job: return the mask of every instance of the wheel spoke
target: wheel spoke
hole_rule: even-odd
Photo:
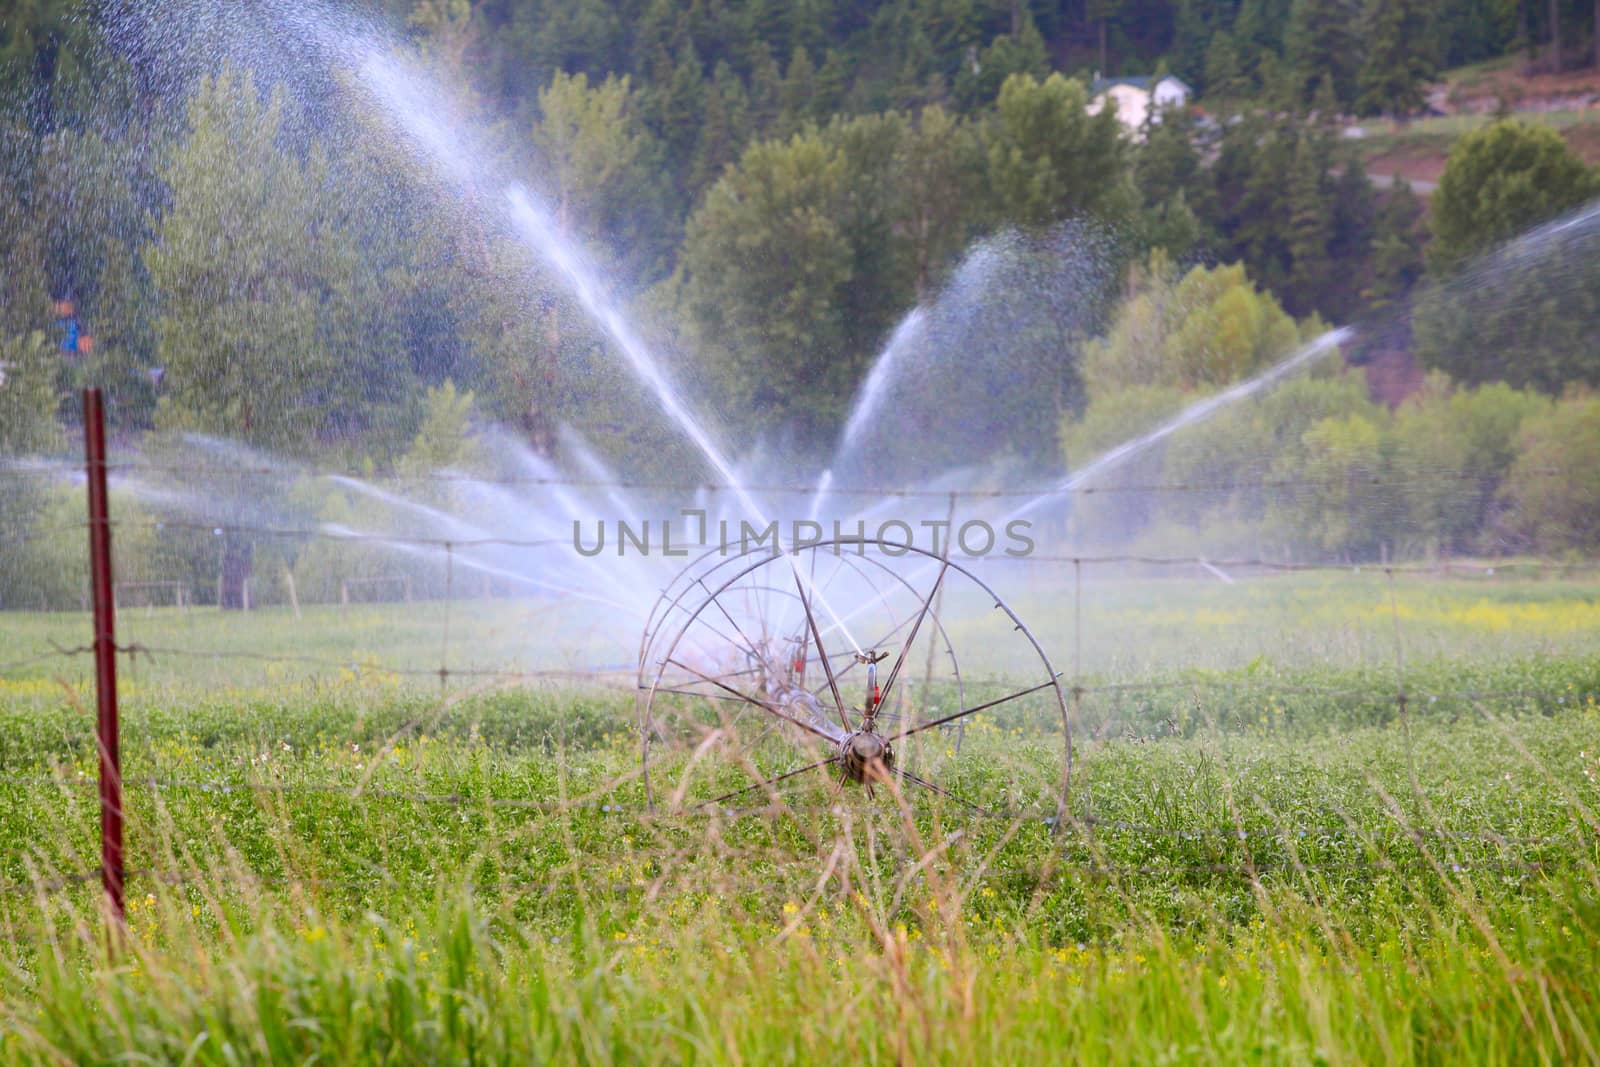
[[[704,617],[703,610],[691,613],[686,605],[674,602],[672,608],[691,614],[689,622],[685,624],[685,631],[692,625],[697,622],[713,633],[721,640],[730,645],[736,645],[742,643],[721,630]],[[758,654],[754,645],[753,646],[740,630],[739,635],[747,649],[753,654]],[[718,602],[718,606],[726,614],[726,609]],[[735,630],[739,629],[735,623]],[[730,615],[729,621],[733,622]]]
[[[817,657],[821,661],[842,726],[846,733],[850,732],[851,728],[833,669],[819,632],[802,580],[797,569],[794,575],[801,602],[817,653]]]
[[[949,569],[949,562],[946,558],[941,564],[938,574],[927,595],[923,600],[915,621],[896,659],[882,688],[879,703],[886,703],[890,695],[934,599]]]
[[[824,767],[837,761],[838,756],[832,756],[803,767],[745,787],[704,802],[697,806],[702,807],[714,806],[756,790],[771,787],[787,779]]]
[[[896,740],[961,719],[976,713],[1043,690],[1055,686],[1059,673],[1047,681],[1036,686],[1014,692],[1008,695],[925,723],[921,723],[903,730],[894,736]]]
[[[895,774],[937,794],[946,797],[975,811],[987,817],[992,817],[993,813],[986,809],[961,797],[938,785],[911,772],[896,767]]]
[[[755,645],[722,603],[720,599],[712,595],[712,602],[716,604],[719,610],[732,626],[752,655],[759,655]],[[703,576],[696,580],[708,594],[712,592],[705,582]]]
[[[668,662],[694,675],[701,680],[722,689],[736,697],[765,710],[776,717],[787,721],[831,742],[837,742],[835,738],[811,724],[789,715],[770,703],[751,696],[736,689],[711,676],[706,675],[675,659]]]

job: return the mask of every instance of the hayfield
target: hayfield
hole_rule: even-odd
[[[21,1062],[100,1061],[121,1051],[161,1061],[873,1062],[1260,1060],[1266,1062],[1593,1062],[1600,1039],[1600,673],[1600,584],[1586,576],[1482,565],[1453,577],[1397,571],[1193,577],[1030,573],[1014,605],[1076,684],[1072,802],[1065,821],[1019,797],[1012,768],[1060,753],[1059,723],[1028,701],[974,718],[960,747],[942,731],[920,756],[967,805],[922,791],[835,789],[821,776],[729,806],[695,809],[692,802],[752,780],[740,758],[708,751],[714,774],[690,778],[688,753],[663,778],[693,783],[683,801],[648,810],[640,780],[628,633],[564,606],[522,600],[453,604],[447,644],[440,603],[237,613],[124,610],[122,642],[148,650],[124,658],[123,766],[128,779],[129,927],[110,953],[98,909],[93,693],[86,656],[55,656],[0,671],[0,1058]],[[86,620],[68,614],[0,616],[0,664],[84,643]],[[791,746],[772,739],[748,757],[765,774],[801,763]],[[1002,659],[972,668],[1006,677]]]

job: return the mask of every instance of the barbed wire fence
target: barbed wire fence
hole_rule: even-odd
[[[354,804],[382,803],[518,811],[552,815],[580,812],[643,823],[736,818],[760,814],[829,813],[833,806],[769,801],[744,807],[719,806],[690,813],[657,811],[603,797],[553,801],[529,797],[412,792],[371,785],[124,775],[120,762],[117,663],[163,660],[252,663],[437,683],[446,702],[454,679],[484,687],[556,683],[633,694],[636,665],[532,669],[484,665],[452,642],[452,605],[471,593],[456,577],[461,554],[478,548],[553,550],[572,544],[567,539],[487,536],[436,537],[311,526],[116,518],[110,514],[107,477],[112,474],[283,476],[283,468],[193,464],[113,463],[107,456],[98,393],[90,389],[85,398],[87,458],[82,468],[53,462],[8,467],[6,475],[44,479],[85,478],[91,499],[86,521],[36,527],[26,537],[0,535],[0,545],[16,547],[28,539],[88,538],[91,577],[79,608],[95,620],[88,644],[56,644],[0,656],[0,675],[94,658],[98,775],[0,773],[0,785],[21,790],[95,791],[99,798],[102,846],[100,869],[0,887],[6,894],[64,890],[99,879],[116,922],[125,916],[125,886],[130,879],[172,885],[196,878],[196,872],[126,865],[122,839],[125,790],[220,797],[238,794],[318,794]],[[1531,688],[1425,687],[1409,679],[1396,583],[1400,577],[1580,576],[1600,572],[1598,560],[1539,558],[1361,563],[1127,553],[1036,553],[985,558],[1007,566],[1070,568],[1072,639],[1068,692],[1076,722],[1088,697],[1207,691],[1306,696],[1392,705],[1404,732],[1412,784],[1419,788],[1410,747],[1410,711],[1415,701],[1543,700],[1550,695]],[[1364,687],[1292,684],[1280,680],[1191,676],[1096,683],[1085,671],[1082,646],[1085,573],[1116,567],[1264,575],[1283,573],[1367,574],[1382,583],[1392,618],[1394,667],[1391,693]],[[115,610],[133,594],[165,594],[177,612],[203,611],[187,581],[173,577],[117,584],[112,573],[111,539],[116,532],[135,530],[429,549],[442,555],[443,588],[418,590],[406,574],[352,575],[339,579],[339,607],[352,606],[351,589],[394,590],[396,604],[436,599],[439,612],[438,666],[384,663],[362,658],[117,640]],[[1134,484],[1034,490],[962,490],[843,486],[828,488],[830,496],[933,501],[947,504],[951,517],[965,504],[1058,496],[1318,490],[1316,481],[1260,479],[1250,481]],[[1084,815],[1069,815],[1051,829],[1090,844],[1110,834],[1192,841],[1269,841],[1289,846],[1308,839],[1359,838],[1371,833],[1346,820],[1321,824],[1160,826]],[[1594,848],[1600,826],[1588,826],[1588,836],[1528,836],[1486,828],[1396,825],[1388,829],[1398,840],[1473,843],[1495,850],[1451,865],[1454,871],[1541,872],[1561,852]],[[816,496],[816,486],[687,484],[672,486],[603,479],[482,478],[446,473],[379,478],[349,471],[372,482],[471,483],[497,486],[693,493],[742,491]],[[1254,856],[1242,862],[1132,864],[1101,861],[1056,864],[1055,868],[1096,879],[1214,875],[1260,879],[1265,868]],[[1401,866],[1404,861],[1380,851],[1354,859],[1282,859],[1283,868],[1358,875]],[[281,874],[249,875],[264,884],[335,885],[354,888],[382,883]],[[1478,473],[1444,471],[1430,475],[1426,483],[1479,480]],[[479,888],[549,889],[525,882],[484,882]],[[1403,490],[1409,482],[1373,477],[1368,484]],[[289,597],[297,618],[303,607],[290,578]],[[1014,819],[1007,813],[982,813],[983,818]],[[488,579],[475,592],[493,595]],[[1323,487],[1349,488],[1350,478]]]

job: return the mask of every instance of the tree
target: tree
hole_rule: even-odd
[[[808,122],[815,121],[816,70],[805,48],[801,46],[793,52],[783,82],[780,98],[780,110],[782,129],[795,131]]]
[[[708,93],[704,124],[689,177],[689,186],[697,196],[719,177],[727,166],[735,162],[750,136],[749,100],[743,85],[727,62],[718,62]]]
[[[781,141],[757,142],[712,188],[689,221],[682,261],[685,307],[700,338],[717,391],[746,430],[783,425],[802,412],[812,412],[824,439],[839,421],[866,354],[854,352],[843,358],[845,291],[853,276],[853,251],[838,214],[846,171],[846,161],[816,132]]]
[[[845,120],[837,118],[824,130],[824,137],[844,166],[836,215],[851,247],[851,283],[840,295],[843,333],[841,353],[858,354],[863,363],[889,333],[895,319],[911,299],[915,284],[913,257],[900,222],[905,217],[907,189],[898,183],[905,155],[901,147],[908,137],[910,125],[902,114],[891,112]]]
[[[1149,247],[1159,247],[1180,258],[1194,250],[1214,243],[1202,218],[1214,217],[1213,190],[1196,145],[1195,122],[1188,112],[1169,107],[1158,122],[1151,125],[1134,158],[1134,180],[1143,204],[1142,236]]]
[[[533,130],[533,143],[542,163],[546,192],[555,200],[560,227],[595,237],[604,226],[628,211],[625,194],[635,191],[638,165],[646,149],[646,138],[636,119],[636,106],[628,77],[609,77],[591,87],[587,75],[558,73],[538,95],[540,116]]]
[[[1600,319],[1600,265],[1593,256],[1591,226],[1553,226],[1516,235],[1600,194],[1600,174],[1577,159],[1553,131],[1503,121],[1464,138],[1454,151],[1433,201],[1434,242],[1429,249],[1429,265],[1441,281],[1419,300],[1414,321],[1419,358],[1467,385],[1498,380],[1559,394],[1571,382],[1600,384],[1600,354],[1593,345],[1593,324]],[[1471,257],[1500,240],[1504,245],[1470,263]]]
[[[1600,321],[1600,263],[1594,258],[1592,231],[1579,225],[1534,232],[1482,258],[1471,268],[1425,291],[1417,303],[1414,318],[1417,354],[1425,365],[1447,371],[1456,381],[1473,384],[1502,380],[1518,387],[1531,387],[1555,395],[1574,382],[1600,386],[1600,352],[1593,343],[1595,323]]]
[[[447,380],[442,386],[427,388],[423,404],[423,418],[410,446],[396,465],[401,472],[422,475],[448,470],[466,470],[482,458],[472,431],[473,393],[457,391],[453,382]]]
[[[1310,92],[1323,77],[1330,81],[1341,104],[1347,106],[1355,101],[1355,83],[1359,51],[1357,44],[1359,0],[1295,0],[1285,34],[1286,59],[1292,69],[1303,99],[1309,99]]]
[[[1550,410],[1526,418],[1520,429],[1518,454],[1505,481],[1505,496],[1511,507],[1513,520],[1538,550],[1549,551],[1592,549],[1600,542],[1600,464],[1594,463],[1594,442],[1600,439],[1600,396],[1588,390],[1575,390],[1562,397]]]
[[[1426,101],[1425,88],[1437,71],[1432,49],[1434,32],[1431,4],[1426,0],[1368,0],[1361,20],[1365,57],[1357,78],[1357,110],[1364,114],[1390,113],[1404,117],[1421,110]]]
[[[1330,243],[1333,221],[1328,210],[1329,204],[1322,187],[1324,172],[1318,161],[1314,144],[1310,137],[1302,136],[1297,144],[1293,164],[1289,176],[1289,204],[1290,216],[1289,255],[1291,263],[1289,282],[1290,291],[1299,294],[1325,293],[1331,281]]]
[[[1323,420],[1359,417],[1376,422],[1383,414],[1369,397],[1364,374],[1345,366],[1339,353],[1330,353],[1320,364],[1236,405],[1226,416],[1202,422],[1175,435],[1166,450],[1159,478],[1166,483],[1218,487],[1213,491],[1175,494],[1164,500],[1161,514],[1170,520],[1193,525],[1224,516],[1233,524],[1261,525],[1274,505],[1298,492],[1292,482],[1284,484],[1272,474],[1278,458],[1296,453],[1306,432]]]
[[[60,432],[56,419],[58,396],[55,378],[58,362],[54,348],[41,332],[0,339],[0,455],[23,455],[47,453],[60,446]]]
[[[1240,98],[1248,92],[1249,84],[1243,72],[1239,55],[1232,36],[1227,33],[1219,33],[1213,39],[1206,52],[1202,85],[1207,96],[1225,100]]]
[[[1290,353],[1302,341],[1302,331],[1271,294],[1258,291],[1240,264],[1215,268],[1195,267],[1180,278],[1164,255],[1157,253],[1139,274],[1136,291],[1118,310],[1106,338],[1086,346],[1083,378],[1091,400],[1134,386],[1160,386],[1194,392],[1223,387]]]
[[[337,398],[331,385],[342,369],[334,344],[356,339],[327,336],[331,295],[321,275],[341,254],[336,235],[325,231],[326,214],[315,173],[325,165],[319,159],[299,160],[277,142],[285,101],[280,93],[261,103],[249,78],[227,71],[204,83],[190,104],[188,136],[173,148],[159,171],[173,201],[144,257],[161,310],[156,326],[158,351],[170,389],[165,408],[166,422],[276,448],[311,450]]]
[[[1454,389],[1447,376],[1431,372],[1421,392],[1406,401],[1395,414],[1390,452],[1398,505],[1403,509],[1403,529],[1433,550],[1454,551],[1497,549],[1490,539],[1499,524],[1494,510],[1507,473],[1515,457],[1520,428],[1524,421],[1548,410],[1551,402],[1537,394],[1516,390],[1500,382],[1475,389]]]
[[[1009,77],[1000,91],[995,114],[986,130],[990,185],[999,218],[1022,227],[1042,227],[1067,217],[1086,216],[1114,224],[1130,216],[1134,201],[1120,126],[1110,108],[1092,116],[1087,113],[1087,93],[1082,84],[1055,73],[1042,82],[1026,74]]]
[[[1423,253],[1423,206],[1409,184],[1396,175],[1378,212],[1372,252],[1371,282],[1361,296],[1375,310],[1391,306],[1405,297],[1422,278],[1425,267]]]
[[[976,109],[991,101],[1010,78],[1020,75],[1042,79],[1049,73],[1050,67],[1046,46],[1031,17],[1023,17],[1017,30],[996,36],[973,62],[963,64],[957,74],[954,85],[956,100],[967,109]]]
[[[1388,535],[1382,477],[1384,469],[1382,412],[1371,412],[1324,418],[1314,424],[1273,462],[1269,477],[1275,485],[1289,487],[1272,496],[1264,519],[1279,541],[1317,557],[1347,559],[1376,555]]]
[[[1447,276],[1476,254],[1600,195],[1600,172],[1584,163],[1553,129],[1511,121],[1501,121],[1464,135],[1454,146],[1431,203],[1433,239],[1428,254],[1430,269]]]
[[[468,53],[472,49],[478,28],[474,21],[471,0],[414,0],[414,4],[406,22],[421,42],[424,49],[438,64],[455,74],[465,73]]]
[[[7,195],[0,197],[0,336],[34,330],[49,312],[44,235],[33,206],[37,196],[35,191],[39,142],[29,132],[0,118],[0,181],[4,182]]]
[[[61,117],[57,113],[57,98],[65,82],[70,85],[92,83],[96,48],[93,22],[83,16],[82,4],[74,0],[12,0],[0,25],[0,103],[24,108],[40,132],[54,129]]]
[[[929,296],[944,266],[958,254],[970,234],[973,216],[972,201],[982,176],[982,160],[976,136],[969,125],[935,105],[924,109],[899,143],[896,164],[896,182],[899,192],[900,227],[908,234],[915,263],[916,294],[919,302]]]

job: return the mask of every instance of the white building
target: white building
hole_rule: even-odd
[[[1136,138],[1141,138],[1148,122],[1159,122],[1161,112],[1168,107],[1185,107],[1194,94],[1193,89],[1176,76],[1166,75],[1159,78],[1135,77],[1104,79],[1097,76],[1091,87],[1091,99],[1088,109],[1091,114],[1098,114],[1109,105],[1125,128]]]

